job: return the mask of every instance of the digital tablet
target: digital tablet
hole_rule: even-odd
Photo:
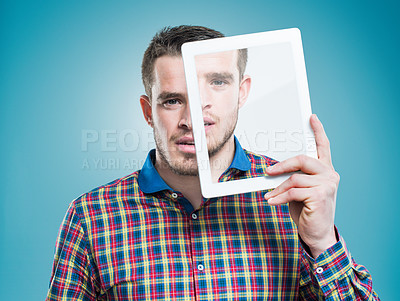
[[[219,181],[213,177],[210,162],[209,150],[211,142],[206,130],[209,121],[205,108],[212,106],[219,109],[222,116],[222,110],[231,110],[230,105],[218,106],[219,97],[224,101],[230,97],[236,97],[240,103],[238,110],[237,123],[233,127],[234,134],[243,149],[249,152],[279,161],[302,154],[317,158],[315,139],[308,120],[312,114],[300,31],[295,28],[242,35],[192,42],[183,44],[182,50],[196,153],[202,195],[207,198],[275,188],[291,175],[273,176],[263,175],[239,180]],[[238,79],[225,69],[232,61],[239,72]],[[235,117],[231,114],[219,123],[231,127]],[[213,96],[203,86],[203,81],[212,81]],[[241,80],[245,85],[243,89]]]

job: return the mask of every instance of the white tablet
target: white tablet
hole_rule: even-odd
[[[233,123],[234,133],[242,148],[250,152],[280,161],[297,155],[304,154],[317,158],[315,139],[309,123],[311,108],[300,31],[295,28],[185,43],[182,47],[182,55],[184,64],[196,151],[202,194],[207,198],[275,188],[290,176],[288,175],[274,177],[266,175],[243,179],[222,182],[212,175],[209,152],[210,133],[206,134],[208,123],[208,113],[204,113],[208,107],[218,108],[222,116],[233,108],[225,103],[225,107],[218,106],[218,95],[225,95],[223,101],[233,96],[239,104],[236,128]],[[208,95],[202,84],[204,80],[212,81],[213,89],[219,93],[216,97]],[[236,118],[231,114],[217,122],[230,127]],[[238,73],[237,77],[223,68],[233,63]],[[244,61],[247,53],[247,63]]]

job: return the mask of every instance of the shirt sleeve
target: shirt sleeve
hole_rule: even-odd
[[[315,259],[309,255],[303,246],[301,248],[301,253],[300,300],[376,300],[380,300],[378,296],[372,288],[372,279],[370,274],[365,267],[356,263],[347,249],[343,238],[339,235],[339,241],[334,245],[322,253]]]
[[[46,300],[96,300],[96,287],[95,282],[92,276],[93,272],[91,262],[83,229],[80,220],[75,211],[74,203],[72,203],[67,211],[60,229],[57,241],[51,279],[47,297]]]

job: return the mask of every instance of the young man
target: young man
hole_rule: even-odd
[[[316,139],[318,159],[300,156],[278,163],[269,158],[256,155],[243,149],[233,135],[239,109],[246,101],[252,80],[244,74],[247,55],[245,50],[226,52],[199,57],[198,72],[207,142],[214,181],[224,181],[268,174],[273,175],[300,170],[305,174],[295,174],[271,192],[255,192],[209,199],[203,199],[200,190],[186,87],[180,48],[184,42],[222,37],[221,33],[204,27],[180,26],[165,29],[156,34],[145,53],[142,66],[142,75],[146,93],[139,98],[145,119],[154,131],[156,149],[151,151],[142,169],[81,196],[72,202],[64,220],[58,239],[48,300],[219,300],[223,299],[314,300],[320,299],[335,300],[380,300],[372,289],[371,277],[366,269],[353,261],[334,225],[335,202],[339,178],[331,163],[329,143],[319,120],[314,115],[310,120]]]

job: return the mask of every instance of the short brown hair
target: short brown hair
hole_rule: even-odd
[[[175,56],[181,56],[181,45],[188,42],[204,40],[225,37],[221,32],[202,26],[180,25],[182,26],[170,27],[165,27],[158,32],[154,36],[144,54],[141,70],[142,70],[142,79],[146,94],[151,98],[151,90],[154,80],[154,66],[156,59],[164,55]],[[246,67],[247,59],[247,49],[239,49],[238,62],[239,78],[242,78]]]

